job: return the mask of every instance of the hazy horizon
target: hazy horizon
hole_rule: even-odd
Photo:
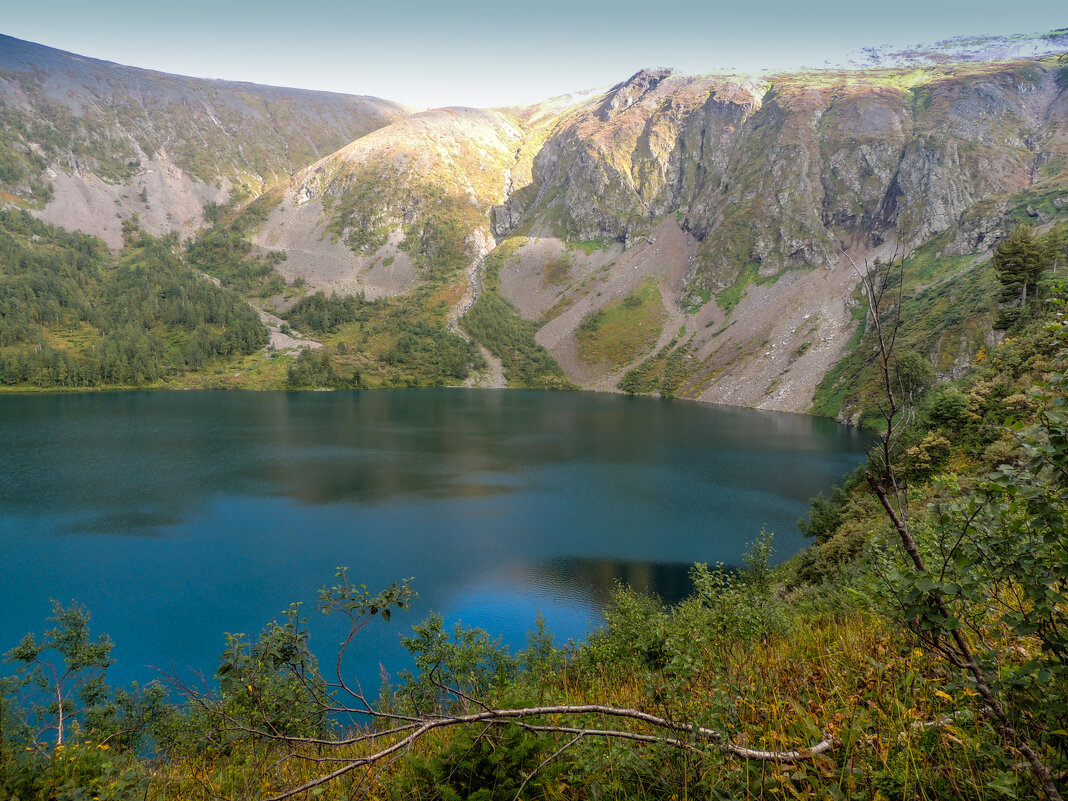
[[[1068,25],[1062,2],[1041,2],[1017,8],[991,3],[901,1],[892,17],[839,0],[799,4],[778,0],[741,7],[684,0],[657,14],[632,1],[569,3],[547,0],[535,8],[503,9],[473,0],[459,0],[447,8],[419,1],[392,8],[327,0],[302,4],[298,20],[291,5],[272,0],[257,3],[188,1],[180,14],[126,0],[97,5],[54,0],[46,16],[28,4],[6,10],[1,33],[84,56],[175,74],[381,97],[417,108],[457,105],[487,107],[531,103],[562,94],[615,84],[644,67],[672,67],[691,74],[733,69],[746,73],[843,63],[864,48],[888,46],[896,49],[963,36],[1038,33]]]

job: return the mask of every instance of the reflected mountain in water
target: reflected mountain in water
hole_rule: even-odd
[[[694,590],[689,574],[693,564],[673,564],[602,559],[584,559],[562,558],[547,561],[541,568],[541,573],[547,580],[551,577],[572,586],[586,587],[594,606],[603,607],[611,597],[617,586],[624,585],[644,594],[655,595],[668,604],[675,604],[687,597]]]
[[[804,544],[794,525],[812,495],[825,490],[861,460],[865,441],[859,432],[816,418],[612,395],[443,389],[378,392],[290,393],[143,392],[0,397],[0,596],[7,612],[0,620],[0,651],[13,646],[26,631],[43,626],[51,598],[80,601],[94,612],[94,630],[107,631],[116,642],[116,678],[152,678],[143,665],[189,665],[211,674],[226,632],[255,632],[295,600],[311,605],[338,565],[348,565],[353,579],[372,588],[412,575],[420,598],[402,623],[364,636],[360,652],[373,683],[380,663],[398,664],[398,634],[433,610],[520,643],[540,610],[561,638],[580,637],[599,621],[601,605],[617,580],[675,601],[688,591],[687,569],[694,561],[740,564],[745,545],[765,527],[775,532],[779,557],[787,557]]]

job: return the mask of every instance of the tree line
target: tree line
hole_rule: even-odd
[[[119,257],[113,256],[99,239],[54,228],[21,211],[0,211],[0,384],[51,387],[85,387],[114,384],[143,384],[207,365],[208,361],[252,353],[267,344],[267,333],[258,316],[238,295],[194,273],[175,251],[174,238],[157,239],[129,224],[126,229],[127,247]]]

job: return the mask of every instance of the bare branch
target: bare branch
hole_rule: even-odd
[[[893,440],[897,432],[895,426],[901,408],[894,392],[891,369],[893,351],[900,328],[904,281],[901,275],[889,335],[884,318],[883,297],[888,286],[889,274],[877,284],[869,269],[862,272],[849,255],[845,254],[860,278],[866,295],[875,333],[878,353],[877,367],[880,374],[886,404],[883,410],[886,427],[880,438],[881,476],[877,477],[870,472],[866,474],[867,482],[878,498],[917,574],[928,575],[923,559],[908,526],[908,507],[907,484],[898,480],[892,459]],[[959,625],[945,623],[924,635],[932,641],[932,645],[950,664],[968,671],[972,676],[978,695],[1002,728],[1003,739],[1026,758],[1036,779],[1050,801],[1060,801],[1061,797],[1050,770],[1016,729],[1001,703],[989,685],[985,671],[974,655],[963,628]],[[939,620],[948,621],[956,619],[947,605],[945,595],[937,587],[927,592],[927,603]]]
[[[418,739],[435,730],[478,723],[519,725],[528,730],[541,732],[571,734],[580,737],[605,737],[681,747],[693,747],[690,743],[673,737],[640,733],[617,729],[597,729],[549,725],[525,724],[523,718],[562,715],[596,714],[639,721],[657,728],[689,733],[715,742],[721,751],[746,759],[790,763],[800,761],[830,751],[835,745],[834,739],[829,736],[809,748],[786,751],[759,750],[724,742],[721,732],[691,724],[681,724],[637,710],[592,704],[532,707],[517,709],[497,709],[450,717],[428,719],[400,740],[373,753],[353,759],[338,769],[272,797],[266,801],[281,801],[331,781],[357,768],[373,764],[408,748]]]

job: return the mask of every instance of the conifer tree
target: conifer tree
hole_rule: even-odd
[[[995,327],[1005,329],[1025,315],[1029,297],[1034,300],[1038,283],[1047,266],[1043,251],[1043,243],[1035,237],[1032,226],[1021,225],[995,248],[992,262],[1002,288],[998,299],[1000,303],[1009,304],[999,315]]]

